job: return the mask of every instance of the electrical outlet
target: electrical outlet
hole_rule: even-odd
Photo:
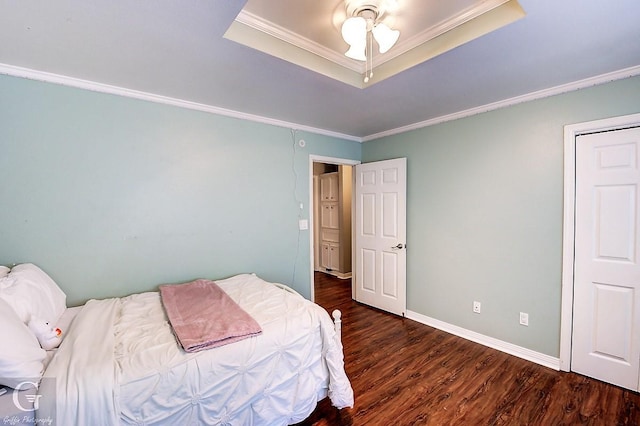
[[[479,314],[481,313],[481,303],[477,301],[474,301],[473,304],[473,312]]]
[[[528,313],[520,312],[520,324],[524,326],[528,326],[529,320]]]

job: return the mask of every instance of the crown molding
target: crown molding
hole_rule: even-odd
[[[244,10],[240,12],[225,34],[225,38],[229,39],[356,87],[363,89],[454,48],[524,17],[525,13],[517,0],[484,0],[478,4],[474,4],[410,37],[404,35],[392,49],[382,55],[373,54],[371,66],[376,70],[375,77],[365,83],[363,78],[366,68],[365,62],[352,60],[342,54],[255,14]],[[388,21],[388,17],[382,17],[381,22]],[[403,31],[401,27],[389,26]]]
[[[507,3],[512,0],[488,0],[476,5],[475,5],[461,11],[454,16],[444,20],[433,26],[427,28],[423,31],[403,40],[399,42],[378,62],[374,62],[374,67],[389,61],[407,52],[416,47],[426,43],[445,33],[454,29],[482,15]]]
[[[354,72],[363,73],[366,67],[360,62],[354,61],[322,45],[248,11],[242,10],[234,20],[239,23],[250,27],[261,32],[335,63]],[[453,17],[444,20],[409,38],[400,41],[386,55],[375,55],[373,59],[373,68],[377,67],[402,55],[414,48],[427,42],[455,28],[507,3],[512,0],[488,0],[461,11]]]
[[[248,26],[265,34],[283,41],[318,56],[328,60],[357,73],[364,73],[364,66],[359,63],[352,60],[322,45],[285,28],[249,12],[242,10],[235,19],[238,23]]]
[[[0,74],[87,90],[96,92],[121,96],[141,100],[184,108],[223,116],[240,119],[317,134],[358,142],[362,142],[361,138],[349,135],[290,122],[270,118],[195,102],[134,90],[52,73],[4,64],[0,63]]]
[[[600,75],[569,83],[511,98],[499,101],[454,113],[437,117],[394,129],[362,137],[362,142],[366,142],[415,130],[430,126],[471,116],[527,102],[603,84],[640,75],[640,65],[639,65]]]
[[[90,81],[11,65],[0,63],[0,74],[67,86],[96,92],[121,96],[189,109],[281,127],[357,142],[366,142],[415,130],[523,103],[615,81],[640,75],[640,65],[627,68],[569,83],[461,111],[374,134],[362,137],[355,136],[271,118],[193,102],[115,86]]]

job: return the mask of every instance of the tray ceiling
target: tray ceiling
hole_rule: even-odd
[[[374,48],[373,65],[375,72],[373,78],[365,84],[363,77],[365,66],[363,62],[347,58],[344,54],[348,47],[341,37],[341,27],[347,16],[344,0],[323,1],[307,0],[268,2],[261,0],[249,0],[224,35],[229,39],[359,88],[365,88],[452,49],[524,17],[525,13],[516,0],[458,0],[452,1],[430,0],[399,0],[394,9],[385,13],[384,22],[389,26],[400,31],[399,42],[389,51],[381,55]]]

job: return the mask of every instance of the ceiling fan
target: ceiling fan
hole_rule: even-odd
[[[367,83],[373,75],[372,63],[373,51],[373,39],[377,43],[381,54],[387,52],[398,40],[400,32],[392,29],[383,22],[385,15],[397,9],[397,0],[345,0],[347,18],[343,23],[341,31],[343,40],[350,46],[344,55],[355,60],[366,61],[364,82]]]

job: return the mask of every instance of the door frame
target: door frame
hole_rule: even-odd
[[[313,163],[322,163],[340,165],[347,165],[354,166],[362,163],[360,160],[354,160],[342,158],[330,157],[309,154],[309,199],[308,203],[310,230],[310,236],[309,240],[310,246],[310,300],[315,302],[314,275],[315,270],[314,265],[315,248],[314,233],[315,220],[314,215],[315,208],[313,174]],[[355,200],[353,190],[352,193],[352,207],[354,204]],[[352,208],[352,223],[355,216],[355,210]],[[354,246],[353,241],[353,226],[351,238],[352,242],[352,251]],[[356,271],[352,271],[352,280],[354,272]]]
[[[575,225],[575,186],[576,170],[575,166],[576,154],[575,145],[577,136],[598,132],[611,131],[640,126],[640,113],[568,125],[564,126],[564,189],[562,259],[561,294],[560,354],[560,371],[571,371],[571,359],[573,316],[574,267]]]

